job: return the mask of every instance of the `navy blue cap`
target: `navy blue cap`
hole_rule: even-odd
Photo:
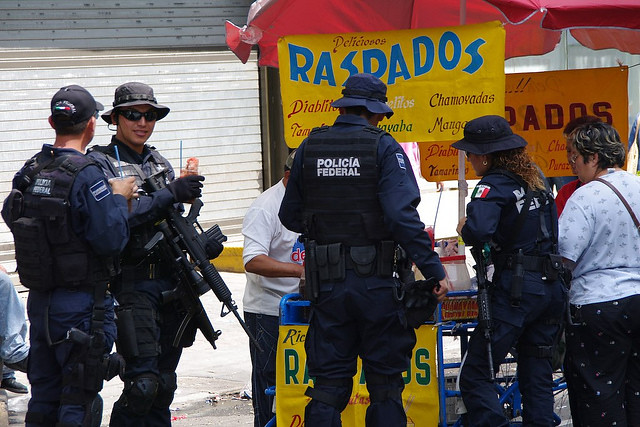
[[[523,147],[527,145],[526,140],[513,132],[508,122],[503,117],[496,115],[488,115],[476,118],[466,123],[464,130],[464,138],[452,144],[452,147],[474,154],[480,155]]]
[[[350,76],[345,82],[345,86],[342,92],[343,97],[331,103],[331,106],[336,108],[358,106],[363,106],[370,112],[376,114],[385,114],[388,119],[394,114],[392,109],[386,103],[387,99],[386,95],[387,91],[386,85],[379,79],[371,74],[365,73],[359,73]]]
[[[104,109],[103,105],[95,100],[91,94],[85,89],[78,85],[70,85],[61,88],[53,97],[51,101],[51,113],[52,119],[56,126],[71,126],[85,121],[98,112]]]
[[[156,120],[160,120],[165,117],[169,112],[171,108],[158,104],[151,87],[141,82],[129,82],[121,85],[115,90],[113,106],[114,108],[106,112],[101,115],[102,119],[107,123],[112,124],[111,115],[113,111],[117,108],[136,105],[150,105],[156,109],[158,115]]]

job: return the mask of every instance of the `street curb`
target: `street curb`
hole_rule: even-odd
[[[8,398],[7,391],[3,389],[0,389],[0,427],[8,427],[9,425],[8,402]]]
[[[243,247],[224,247],[223,252],[216,258],[212,262],[218,271],[224,272],[241,273],[245,273],[244,266],[242,255]]]

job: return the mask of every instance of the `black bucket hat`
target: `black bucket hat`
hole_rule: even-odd
[[[489,115],[479,117],[468,122],[464,128],[464,138],[452,144],[452,147],[462,150],[469,153],[480,155],[523,147],[527,145],[526,140],[513,132],[507,121],[503,117],[496,115]]]
[[[386,95],[387,91],[386,85],[379,79],[371,74],[365,73],[358,73],[347,78],[344,89],[342,91],[343,97],[331,103],[331,106],[335,108],[358,106],[363,106],[370,112],[376,114],[385,114],[387,118],[391,117],[394,113],[392,109],[386,104],[387,99]]]
[[[113,105],[114,108],[106,112],[101,115],[102,119],[109,124],[113,124],[111,117],[112,112],[118,108],[136,105],[152,105],[157,111],[158,116],[156,120],[160,120],[166,116],[169,112],[171,108],[158,104],[152,88],[144,83],[136,82],[129,82],[121,85],[115,90],[115,95]]]

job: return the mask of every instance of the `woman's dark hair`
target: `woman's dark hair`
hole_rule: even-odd
[[[582,156],[586,163],[593,155],[598,154],[598,167],[600,170],[612,167],[623,167],[626,156],[625,148],[621,141],[618,133],[614,127],[604,122],[586,124],[578,127],[571,135],[572,142],[575,150]]]
[[[573,120],[569,121],[563,130],[563,133],[567,138],[576,128],[586,124],[602,122],[600,118],[595,116],[585,115],[587,116],[582,116],[574,118]]]

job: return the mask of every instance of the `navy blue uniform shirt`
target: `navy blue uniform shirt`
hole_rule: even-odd
[[[497,173],[484,176],[474,189],[471,200],[467,206],[467,220],[460,234],[467,245],[472,246],[492,241],[508,252],[514,252],[521,248],[525,254],[538,255],[551,253],[552,243],[550,237],[542,238],[539,234],[541,209],[543,209],[544,226],[548,234],[552,233],[552,223],[554,219],[549,205],[546,201],[534,198],[523,226],[520,231],[514,229],[519,214],[525,200],[525,189],[513,179],[505,175]],[[541,240],[538,244],[537,238]]]
[[[128,210],[126,198],[121,195],[114,195],[101,169],[96,165],[90,165],[81,170],[76,177],[69,196],[72,229],[79,237],[85,239],[98,255],[111,256],[116,256],[123,250],[129,239]],[[44,144],[41,150],[49,156],[76,155],[81,156],[85,155],[76,150],[68,148],[55,148],[49,144]],[[14,175],[13,185],[15,189],[22,178],[23,168]]]
[[[446,275],[436,253],[431,250],[431,243],[416,208],[420,201],[420,192],[410,163],[402,148],[391,135],[385,134],[380,140],[378,147],[377,162],[379,170],[378,195],[384,214],[385,224],[391,233],[393,240],[400,244],[425,277],[434,277],[441,281]],[[300,146],[294,159],[289,180],[279,214],[281,223],[294,232],[303,233],[303,200],[304,188],[302,167],[304,158],[305,139]],[[369,124],[365,118],[354,115],[339,115],[332,128],[337,131],[351,132],[358,127],[363,128]]]

